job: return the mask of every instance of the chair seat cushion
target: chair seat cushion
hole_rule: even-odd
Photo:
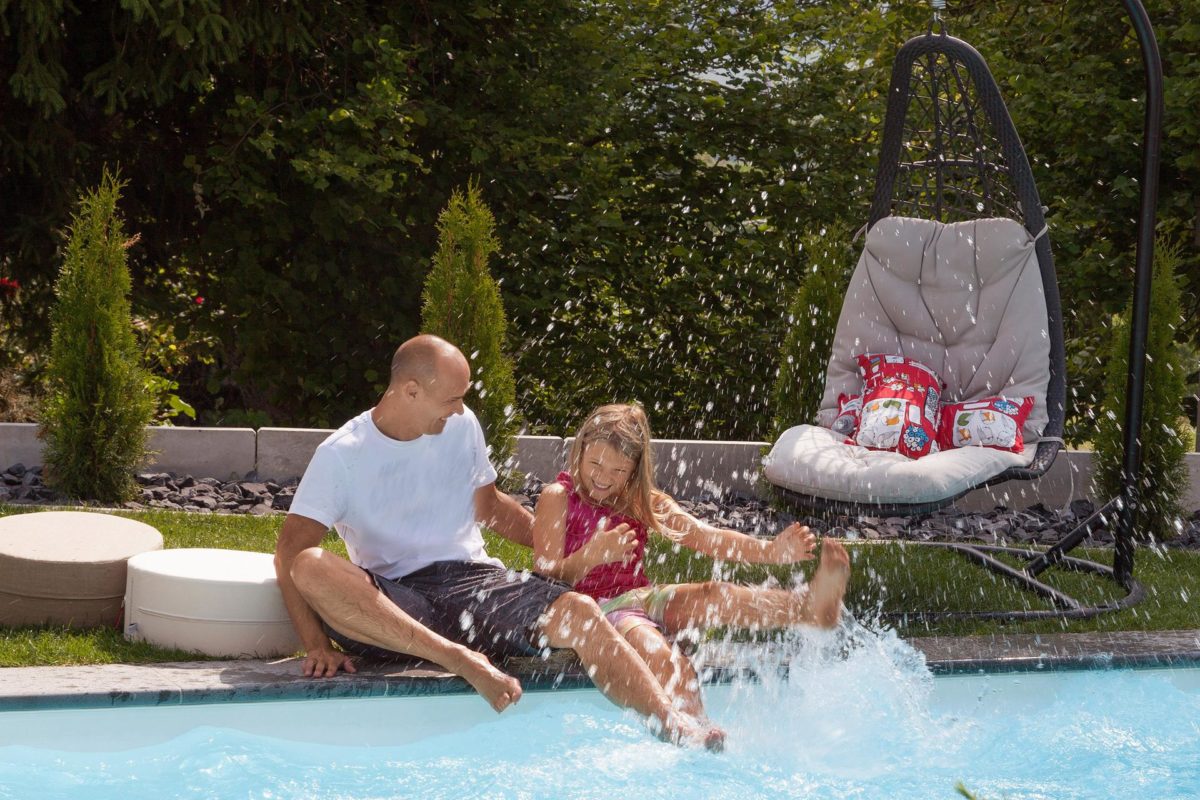
[[[798,493],[842,502],[876,504],[917,504],[941,501],[958,495],[988,480],[1008,468],[1029,466],[1036,451],[1036,444],[1027,445],[1020,453],[977,447],[944,450],[915,460],[895,452],[872,450],[845,442],[844,436],[819,426],[801,425],[784,431],[764,460],[764,474],[772,484]]]

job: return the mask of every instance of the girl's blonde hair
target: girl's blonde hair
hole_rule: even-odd
[[[611,504],[615,510],[641,522],[651,529],[673,538],[677,533],[669,523],[673,505],[667,495],[655,486],[650,429],[646,413],[638,403],[625,404],[611,404],[598,407],[588,416],[575,437],[570,454],[568,469],[576,491],[580,491],[584,449],[590,444],[597,442],[606,443],[635,463],[630,478]]]

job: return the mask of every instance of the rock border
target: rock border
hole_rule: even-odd
[[[759,536],[770,536],[797,520],[822,533],[846,539],[878,540],[935,541],[1017,546],[1053,544],[1096,509],[1090,499],[1076,499],[1057,509],[1038,503],[1019,510],[999,506],[984,510],[971,510],[953,506],[913,517],[839,517],[834,524],[818,518],[776,509],[760,498],[739,493],[720,495],[703,491],[695,499],[678,501],[685,510],[708,523]],[[125,509],[247,514],[259,516],[288,512],[299,480],[281,482],[258,480],[254,474],[243,480],[229,481],[164,472],[149,472],[136,475],[142,498],[122,504]],[[27,468],[19,463],[0,474],[0,501],[18,505],[72,505],[41,482],[41,467]],[[1167,548],[1200,550],[1200,508],[1182,521],[1178,535],[1166,543]],[[544,483],[530,476],[521,491],[512,496],[532,511]],[[1090,546],[1112,546],[1111,533],[1101,530],[1084,543]]]

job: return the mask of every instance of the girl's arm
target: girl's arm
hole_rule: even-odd
[[[686,547],[719,560],[746,563],[783,564],[812,559],[816,538],[806,526],[795,523],[782,531],[773,539],[767,540],[710,525],[697,519],[683,510],[673,499],[665,497],[662,502],[666,503],[667,526],[680,533],[677,541]]]
[[[636,533],[626,523],[597,533],[586,543],[570,555],[564,557],[566,536],[565,525],[567,513],[567,490],[559,484],[549,484],[543,489],[538,500],[533,528],[534,568],[537,572],[573,585],[598,565],[624,560],[633,556],[637,544]]]

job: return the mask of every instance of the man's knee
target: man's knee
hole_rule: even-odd
[[[319,547],[312,547],[298,552],[293,559],[289,573],[295,586],[303,593],[307,593],[321,581],[322,574],[330,568],[330,560],[333,556]]]

